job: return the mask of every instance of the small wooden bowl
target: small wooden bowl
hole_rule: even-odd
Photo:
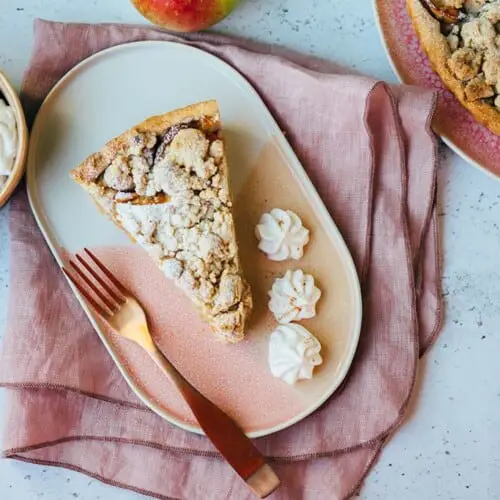
[[[28,132],[24,112],[18,96],[13,86],[4,74],[0,70],[0,95],[13,110],[15,115],[18,133],[18,148],[12,171],[3,189],[0,189],[0,208],[6,203],[23,176],[28,152]]]

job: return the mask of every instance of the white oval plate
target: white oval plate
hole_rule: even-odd
[[[123,233],[97,211],[85,192],[69,178],[69,171],[108,140],[151,115],[158,114],[196,102],[214,98],[218,100],[228,147],[229,165],[239,165],[231,173],[231,190],[237,205],[253,175],[255,165],[263,161],[263,152],[272,149],[272,162],[266,170],[279,169],[273,175],[292,176],[301,194],[287,200],[276,193],[269,203],[290,203],[290,207],[310,213],[304,217],[316,235],[314,240],[328,242],[339,280],[320,275],[324,295],[318,316],[319,337],[324,347],[324,362],[313,379],[294,389],[275,379],[266,371],[261,374],[270,390],[283,391],[283,409],[266,419],[264,414],[257,423],[245,413],[245,405],[238,401],[241,414],[231,408],[231,401],[221,401],[215,393],[213,399],[237,419],[249,436],[259,437],[284,429],[309,415],[326,401],[342,383],[352,362],[360,335],[362,311],[360,287],[354,264],[343,239],[293,151],[257,93],[239,73],[218,58],[194,48],[170,42],[138,42],[105,50],[84,61],[67,74],[48,95],[37,116],[32,133],[27,171],[27,187],[31,206],[39,226],[59,265],[63,265],[65,252],[74,253],[85,247],[123,247],[132,244]],[[144,403],[165,419],[189,431],[201,433],[201,429],[184,414],[144,388],[150,384],[136,379],[141,367],[134,366],[134,377],[119,359],[116,346],[99,326],[91,311],[77,293],[81,303],[107,349],[131,388]],[[260,359],[250,360],[261,370],[267,370],[265,356],[268,331],[260,335],[251,335],[244,348],[228,347],[227,352],[238,356],[244,351]],[[212,398],[211,387],[205,382],[219,373],[190,374],[191,368],[185,356],[176,360],[203,392]],[[260,259],[264,267],[267,260],[253,253],[254,242],[247,241],[242,258]],[[242,226],[252,226],[262,207],[249,206],[248,218]],[[207,344],[202,349],[222,349],[207,335],[195,341]],[[286,268],[277,264],[271,272],[280,273]],[[313,240],[307,253],[314,255],[316,245]],[[298,404],[293,411],[285,404],[290,400]],[[321,328],[326,319],[332,320],[329,329]],[[169,357],[177,356],[172,342],[172,352],[166,352]],[[254,403],[259,406],[258,395],[253,394]],[[235,399],[242,392],[240,387],[234,393]],[[252,383],[248,382],[248,390],[252,390]],[[344,288],[338,285],[344,279]],[[257,302],[265,299],[258,295]]]

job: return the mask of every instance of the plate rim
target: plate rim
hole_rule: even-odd
[[[169,46],[176,49],[200,53],[222,69],[237,79],[235,83],[239,84],[259,102],[269,126],[273,127],[280,133],[274,135],[287,159],[292,160],[290,167],[293,172],[301,176],[300,183],[308,192],[307,196],[314,202],[314,209],[318,217],[329,225],[329,230],[336,240],[349,275],[349,279],[353,287],[353,294],[355,314],[352,331],[353,335],[349,350],[345,356],[346,362],[335,383],[315,403],[293,417],[268,428],[245,432],[249,438],[258,438],[273,434],[292,426],[311,415],[327,401],[340,387],[350,371],[360,340],[363,314],[363,305],[360,281],[352,255],[341,233],[305,170],[272,114],[258,93],[246,78],[236,69],[217,56],[196,47],[178,42],[154,40],[148,40],[123,43],[100,51],[82,60],[59,79],[42,102],[34,120],[29,145],[30,154],[34,151],[38,141],[40,125],[45,110],[49,108],[52,100],[65,85],[83,69],[97,59],[105,57],[117,52],[141,46]],[[139,388],[115,354],[105,334],[101,330],[92,312],[74,285],[68,280],[70,286],[118,369],[131,389],[145,405],[165,420],[187,431],[200,435],[205,435],[200,427],[188,423],[162,408],[149,399],[146,392]],[[39,202],[36,186],[35,163],[36,155],[29,154],[26,170],[26,188],[30,207],[42,234],[60,268],[64,265],[62,254],[57,243],[57,238],[54,234]]]
[[[404,76],[398,67],[396,59],[393,55],[383,28],[382,11],[380,4],[382,0],[373,0],[372,5],[374,13],[375,23],[377,27],[384,51],[392,70],[400,83],[410,85],[416,85],[410,81],[405,80]],[[457,146],[447,135],[443,133],[433,126],[433,130],[450,149],[468,164],[481,171],[489,177],[497,181],[500,181],[500,175],[497,175],[485,166],[474,159]]]

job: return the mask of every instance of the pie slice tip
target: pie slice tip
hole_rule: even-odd
[[[167,276],[175,281],[197,306],[220,340],[232,343],[242,340],[247,321],[252,309],[252,298],[250,288],[243,276],[237,244],[228,179],[228,172],[217,102],[207,101],[150,118],[108,142],[100,151],[90,156],[70,174],[90,195],[104,213],[145,249]]]

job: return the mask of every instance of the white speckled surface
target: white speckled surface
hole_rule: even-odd
[[[470,167],[443,148],[440,172],[440,217],[443,227],[445,267],[443,289],[447,302],[445,327],[435,347],[423,362],[419,384],[407,422],[388,445],[360,495],[362,500],[391,499],[500,500],[500,371],[497,357],[500,353],[500,184]],[[373,76],[395,81],[379,39],[369,0],[248,0],[245,4],[219,27],[222,31],[283,45],[330,59]],[[126,0],[0,0],[0,67],[19,85],[32,48],[32,22],[35,17],[65,21],[97,21],[143,22]],[[78,498],[84,500],[131,500],[141,496],[104,485],[85,476],[64,470],[0,460],[0,500],[58,500]],[[9,270],[7,208],[0,209],[0,335],[5,323]],[[0,390],[0,416],[2,415],[3,395]]]

